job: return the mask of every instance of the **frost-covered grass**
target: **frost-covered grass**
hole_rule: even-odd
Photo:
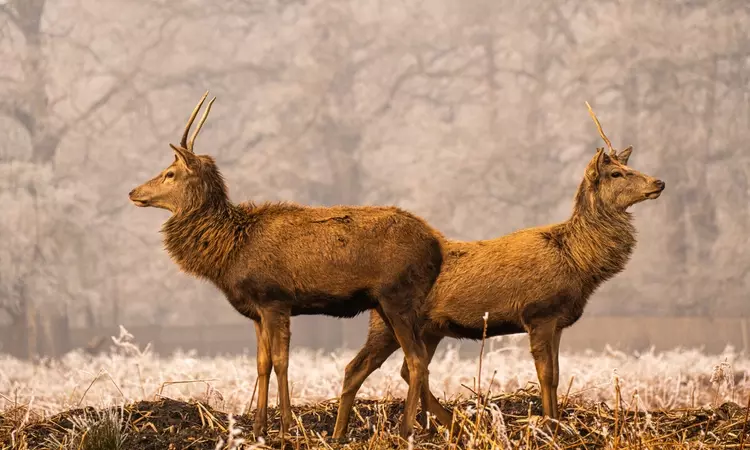
[[[117,342],[116,351],[96,357],[74,352],[58,360],[32,363],[0,354],[0,410],[19,405],[30,405],[33,411],[49,414],[83,405],[102,406],[164,396],[176,399],[200,399],[225,412],[242,413],[249,409],[255,386],[256,362],[255,357],[237,356],[202,358],[185,352],[166,357],[158,357],[131,344],[125,333]],[[677,350],[660,353],[626,354],[614,351],[599,353],[562,354],[560,358],[561,374],[558,394],[561,401],[570,386],[571,396],[611,403],[614,399],[613,378],[618,376],[624,402],[630,402],[637,392],[638,407],[656,410],[695,406],[717,405],[727,400],[744,405],[750,393],[750,359],[727,348],[723,355],[706,355],[696,350]],[[296,349],[292,353],[289,369],[293,404],[313,403],[338,397],[345,366],[354,355],[353,350],[325,354]],[[534,366],[526,347],[512,346],[487,350],[483,358],[482,390],[486,391],[492,379],[492,393],[510,392],[537,382]],[[468,397],[472,393],[464,386],[473,387],[477,373],[477,360],[461,359],[454,347],[435,357],[430,367],[431,390],[441,399],[453,399],[459,396]],[[359,392],[359,398],[404,397],[407,384],[400,377],[400,351],[369,377]],[[276,386],[272,376],[271,399],[275,399]]]

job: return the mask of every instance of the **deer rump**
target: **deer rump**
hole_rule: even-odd
[[[405,312],[413,308],[412,302],[425,297],[438,275],[442,264],[441,240],[423,221],[401,210],[383,207],[371,208],[342,207],[322,208],[283,205],[268,205],[255,212],[254,208],[243,205],[254,220],[247,233],[247,240],[239,250],[235,261],[225,279],[218,281],[233,306],[242,314],[257,320],[256,308],[282,304],[295,316],[320,314],[343,318],[353,317],[364,311],[377,308],[381,298],[396,295],[409,297],[404,303]]]

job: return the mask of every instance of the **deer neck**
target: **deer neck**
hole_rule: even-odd
[[[175,214],[162,226],[165,249],[182,270],[190,274],[219,283],[235,256],[239,247],[243,244],[247,236],[243,210],[226,200]]]
[[[625,211],[612,211],[594,199],[584,203],[577,201],[572,217],[564,225],[568,256],[576,270],[580,272],[582,278],[591,283],[593,288],[622,271],[629,260],[636,243],[635,232],[631,214]]]

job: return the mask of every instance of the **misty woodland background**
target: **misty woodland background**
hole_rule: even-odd
[[[667,181],[663,197],[633,207],[640,243],[626,271],[597,291],[586,315],[691,316],[737,317],[749,315],[748,199],[750,106],[750,3],[741,0],[605,1],[420,0],[414,1],[362,0],[0,0],[0,325],[27,329],[30,323],[60,323],[72,328],[141,324],[244,323],[214,287],[180,273],[162,249],[159,228],[169,213],[130,205],[126,193],[171,163],[170,142],[177,142],[191,109],[206,89],[218,97],[195,151],[215,156],[235,201],[289,200],[307,204],[396,204],[420,215],[453,239],[483,239],[567,218],[586,163],[601,141],[583,103],[590,102],[616,147],[635,146],[631,166]]]

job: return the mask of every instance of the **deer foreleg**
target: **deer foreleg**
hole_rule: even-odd
[[[291,404],[288,381],[289,348],[290,340],[290,316],[285,313],[277,311],[263,312],[263,322],[267,323],[270,328],[271,342],[271,353],[273,368],[277,378],[278,391],[279,397],[279,405],[281,413],[281,430],[282,436],[286,435],[292,422],[292,417]]]
[[[540,385],[544,414],[555,419],[558,419],[557,404],[557,379],[555,376],[555,356],[554,347],[555,335],[558,333],[555,320],[550,320],[529,327],[530,344],[532,356],[533,356]]]
[[[258,397],[253,429],[255,436],[258,437],[265,435],[267,428],[267,417],[268,395],[270,376],[272,366],[271,353],[271,343],[270,334],[264,325],[262,321],[254,321],[256,333],[257,347],[257,357]]]
[[[560,373],[559,366],[559,350],[562,330],[556,330],[553,341],[552,353],[553,359],[553,371],[554,371],[552,383],[552,389],[553,393],[555,417],[559,419],[559,413],[557,405],[557,389],[559,385],[559,377]]]

